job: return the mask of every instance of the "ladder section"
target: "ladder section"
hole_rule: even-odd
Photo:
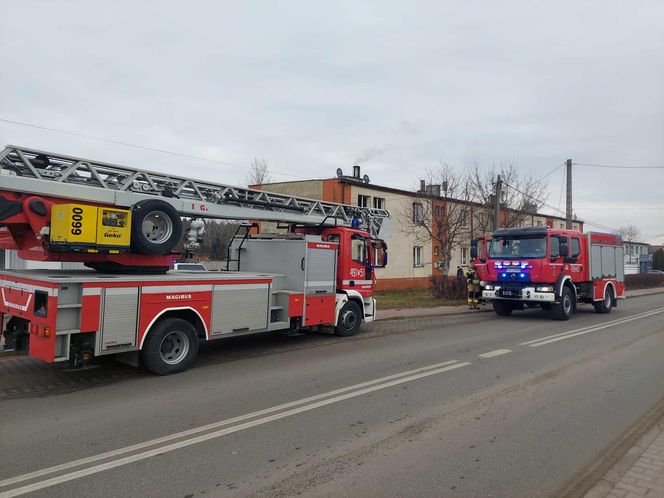
[[[384,219],[389,217],[389,212],[383,209],[364,208],[208,182],[177,176],[9,145],[0,154],[0,161],[3,190],[58,197],[112,205],[128,208],[141,200],[157,197],[171,204],[184,216],[249,220],[279,221],[293,223],[353,226],[355,220],[359,220],[367,231],[374,236],[378,235]]]

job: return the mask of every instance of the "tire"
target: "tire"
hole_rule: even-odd
[[[193,325],[184,319],[178,318],[167,318],[160,321],[149,331],[140,354],[141,365],[145,370],[158,375],[168,375],[184,371],[191,365],[197,356],[198,348],[198,338]]]
[[[164,201],[157,199],[147,199],[139,202],[133,206],[131,233],[131,250],[140,254],[156,256],[169,254],[180,241],[182,237],[182,223],[179,215],[173,206]]]
[[[573,294],[569,287],[565,286],[562,289],[561,297],[559,301],[552,303],[551,307],[552,319],[564,321],[569,320],[569,319],[574,308]]]
[[[606,314],[610,313],[612,308],[613,294],[613,288],[609,284],[605,290],[604,297],[602,301],[594,302],[593,303],[594,308],[597,313]]]
[[[360,306],[355,301],[347,301],[340,311],[335,329],[335,335],[343,337],[347,337],[355,335],[359,329],[362,321],[362,315]]]
[[[512,312],[514,308],[513,307],[512,303],[506,301],[500,300],[493,300],[492,302],[493,308],[496,314],[500,316],[509,316]]]

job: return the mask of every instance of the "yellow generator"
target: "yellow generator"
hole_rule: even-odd
[[[50,247],[53,250],[80,252],[122,253],[129,252],[131,227],[131,210],[93,206],[73,203],[54,205],[51,212]]]

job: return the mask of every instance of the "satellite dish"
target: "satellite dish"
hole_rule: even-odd
[[[370,179],[368,175],[366,173],[363,177],[363,181],[366,185],[367,184],[370,182]]]
[[[337,177],[340,178],[343,176],[343,172],[341,168],[337,168],[336,173]]]

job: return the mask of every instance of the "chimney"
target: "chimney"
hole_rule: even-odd
[[[353,177],[357,179],[361,178],[360,177],[360,166],[358,165],[354,165],[353,168]]]
[[[423,193],[426,191],[426,184],[425,180],[420,180],[420,192]]]

